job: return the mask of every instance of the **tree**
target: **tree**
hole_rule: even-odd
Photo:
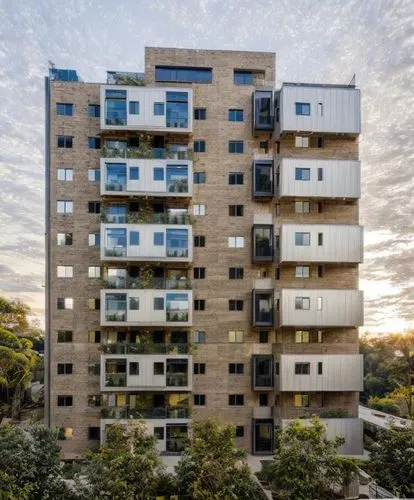
[[[344,441],[341,437],[330,441],[324,436],[326,429],[317,417],[313,417],[309,426],[299,420],[295,420],[286,428],[279,431],[276,442],[275,460],[263,470],[263,477],[271,487],[273,498],[283,500],[293,499],[301,500],[333,498],[332,487],[346,485],[350,481],[357,468],[356,464],[350,459],[338,456],[338,448]]]
[[[24,338],[19,338],[11,332],[0,328],[0,423],[4,416],[8,416],[17,417],[19,412],[21,403],[24,393],[30,382],[33,368],[37,365],[39,358],[36,352],[32,350],[32,342]]]
[[[38,425],[29,425],[22,427],[7,425],[0,427],[0,498],[27,500],[48,500],[54,498],[65,500],[75,498],[64,482],[61,474],[59,454],[59,447],[57,443],[57,431]]]
[[[414,428],[403,429],[394,427],[390,430],[380,431],[377,443],[371,450],[369,466],[369,472],[376,480],[380,485],[398,495],[407,498],[414,498]]]
[[[231,425],[221,426],[214,420],[201,421],[203,422],[193,422],[191,435],[188,446],[185,450],[183,458],[176,467],[177,479],[180,494],[188,495],[195,500],[223,500],[240,499],[244,498],[253,500],[261,498],[259,488],[252,478],[252,474],[246,460],[245,452],[234,447],[235,427]]]
[[[30,327],[28,316],[30,312],[30,307],[18,300],[10,300],[4,297],[0,297],[0,327],[16,334],[19,333],[26,333],[29,331]]]
[[[78,482],[85,498],[119,500],[145,500],[156,496],[158,484],[158,474],[163,474],[161,462],[156,447],[156,437],[148,435],[144,422],[138,422],[128,426],[128,431],[119,425],[113,425],[108,428],[106,443],[96,452],[89,452],[85,455],[87,460],[84,478],[80,477]],[[162,480],[165,481],[165,473]]]

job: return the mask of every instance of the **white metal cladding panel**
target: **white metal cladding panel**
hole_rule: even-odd
[[[357,225],[303,224],[283,224],[280,229],[280,262],[332,262],[355,263],[363,262],[363,228]],[[310,245],[295,245],[295,233],[310,233]],[[318,245],[318,234],[322,234],[323,241],[323,245]]]
[[[150,194],[162,196],[184,197],[192,195],[193,177],[193,165],[192,161],[184,160],[143,159],[107,158],[103,158],[101,161],[101,194],[120,196],[124,195],[129,196],[132,194],[137,195],[141,194],[144,195]],[[112,163],[122,163],[126,165],[127,172],[126,191],[106,191],[106,185],[108,182],[106,165]],[[167,166],[187,166],[187,176],[188,190],[185,192],[169,192],[167,189]],[[162,168],[164,171],[164,181],[154,181],[154,168]],[[139,180],[130,180],[130,167],[139,167]]]
[[[193,303],[191,290],[182,290],[126,289],[103,289],[101,292],[101,326],[118,326],[123,325],[127,326],[134,325],[161,326],[167,325],[174,326],[192,326],[192,305]],[[127,306],[127,310],[126,321],[106,321],[106,294],[126,294]],[[170,294],[180,297],[179,301],[173,301],[172,305],[177,311],[188,310],[188,321],[167,321],[167,295]],[[154,310],[154,298],[164,298],[164,310]],[[139,310],[133,310],[129,308],[129,298],[139,298]]]
[[[130,390],[134,389],[145,390],[163,389],[184,391],[191,390],[192,382],[192,355],[186,355],[111,355],[110,354],[101,356],[101,389],[107,391],[114,391],[113,387],[105,387],[105,363],[107,359],[126,359],[127,363],[126,372],[126,387],[117,388],[117,390]],[[167,378],[167,360],[188,360],[187,372],[188,378],[188,385],[184,386],[179,386],[167,387],[166,376]],[[164,363],[164,375],[154,375],[154,363]],[[139,375],[129,375],[129,369],[130,363],[138,363],[139,367]]]
[[[101,224],[101,260],[134,260],[138,261],[143,259],[147,261],[157,261],[188,262],[192,262],[192,250],[193,246],[192,229],[192,225],[179,225],[174,224],[170,225],[156,224]],[[188,257],[181,257],[167,256],[167,230],[186,229],[188,232]],[[127,247],[126,256],[122,257],[109,257],[105,256],[105,247],[112,247],[108,242],[107,229],[126,229],[127,233]],[[154,233],[164,233],[164,245],[154,245]],[[139,232],[139,245],[130,245],[130,232]]]
[[[338,160],[329,160],[298,158],[283,158],[280,163],[280,177],[279,196],[313,197],[344,198],[360,198],[361,169],[360,161]],[[296,168],[310,168],[310,181],[305,181],[295,179]],[[322,168],[322,180],[318,181],[318,169]]]
[[[298,86],[283,85],[281,90],[282,98],[282,103],[280,111],[281,123],[281,132],[288,131],[294,131],[336,133],[344,133],[359,134],[361,130],[360,91],[354,88]],[[295,103],[310,103],[310,116],[296,115]],[[322,117],[320,107],[319,103],[322,103]]]
[[[279,366],[278,389],[281,391],[296,392],[319,391],[363,391],[363,356],[350,354],[344,355],[325,355],[281,355],[279,359],[280,363]],[[295,375],[295,363],[310,363],[310,375]],[[322,374],[318,374],[318,363],[322,362]]]
[[[320,420],[326,425],[326,437],[329,439],[333,439],[337,437],[345,438],[345,442],[338,450],[340,454],[347,455],[363,455],[363,426],[362,421],[358,418],[331,418],[323,419]],[[281,420],[281,428],[286,428],[293,420]],[[301,422],[305,425],[311,425],[311,419],[301,419]]]
[[[337,289],[282,289],[280,292],[280,327],[294,326],[323,327],[344,326],[357,327],[363,325],[363,291],[352,289],[345,290]],[[305,297],[310,299],[310,310],[305,310],[295,309],[295,297]],[[322,310],[318,310],[318,298],[322,298]]]
[[[188,88],[166,88],[156,87],[156,88],[113,85],[115,86],[106,85],[101,87],[101,129],[108,129],[152,130],[166,131],[182,133],[192,131],[192,90]],[[188,128],[183,128],[167,127],[166,118],[166,95],[167,91],[178,92],[186,92],[188,95]],[[106,125],[105,120],[105,89],[122,90],[127,90],[127,101],[126,105],[127,117],[127,125]],[[139,101],[139,114],[129,114],[129,101]],[[154,103],[164,103],[164,115],[154,115]]]

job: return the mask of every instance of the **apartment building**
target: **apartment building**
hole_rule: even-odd
[[[362,454],[362,430],[358,415],[358,391],[362,390],[362,361],[358,349],[358,328],[363,322],[363,297],[358,288],[358,266],[362,259],[363,235],[359,223],[360,171],[357,142],[360,131],[360,92],[353,86],[286,83],[275,89],[275,53],[146,48],[144,74],[108,71],[106,83],[82,83],[74,70],[51,69],[46,81],[47,368],[46,424],[61,428],[62,458],[73,459],[103,441],[108,424],[119,423],[130,426],[142,419],[156,436],[161,454],[180,454],[192,420],[213,417],[236,426],[236,444],[251,454],[272,454],[275,429],[294,419],[319,415],[327,425],[327,436],[344,436],[343,454]]]

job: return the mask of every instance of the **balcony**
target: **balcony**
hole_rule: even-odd
[[[132,354],[128,355],[108,354],[103,354],[101,357],[101,390],[104,391],[124,390],[129,391],[171,391],[179,389],[181,391],[192,391],[192,357],[189,355],[138,355]]]
[[[277,357],[279,374],[275,378],[275,389],[282,392],[328,392],[353,391],[357,392],[363,390],[363,372],[362,355],[354,354],[333,355],[329,354],[318,355],[304,354],[292,355],[284,354]]]
[[[255,160],[252,167],[253,171],[253,185],[252,183],[253,190],[252,197],[257,201],[264,200],[266,201],[272,199],[274,194],[274,169],[272,160]]]
[[[254,289],[252,292],[252,310],[253,314],[252,323],[253,326],[273,326],[274,322],[274,290],[258,290]]]
[[[187,134],[192,132],[192,90],[188,88],[163,88],[159,87],[154,88],[139,86],[101,85],[101,107],[104,111],[101,115],[101,130],[132,130],[154,132],[166,132]]]
[[[118,223],[115,227],[115,222],[111,224],[107,223],[101,225],[101,261],[129,261],[176,262],[191,262],[193,251],[192,225],[176,224],[146,224]],[[188,220],[184,217],[180,222]]]
[[[263,390],[266,391],[273,390],[274,382],[274,378],[273,355],[252,355],[252,390],[257,391]]]
[[[351,85],[323,85],[300,83],[283,83],[282,87],[277,96],[276,120],[275,127],[276,136],[286,133],[303,133],[348,134],[354,137],[361,133],[360,91]]]
[[[349,289],[282,289],[280,293],[279,327],[306,327],[310,328],[327,327],[360,327],[363,323],[363,292],[359,290]]]
[[[190,279],[182,277],[182,278],[171,279],[159,278],[134,278],[127,276],[115,276],[117,277],[112,277],[102,280],[103,288],[110,289],[160,289],[169,290],[173,289],[188,290],[192,290],[192,282]]]
[[[191,197],[192,193],[192,162],[181,160],[153,160],[149,159],[135,160],[125,160],[121,158],[114,158],[112,161],[107,158],[101,158],[101,195],[126,196],[179,197]]]
[[[171,145],[167,148],[157,148],[146,144],[142,147],[128,147],[124,141],[116,141],[119,146],[117,147],[103,146],[101,153],[102,158],[107,159],[120,159],[124,160],[128,159],[167,160],[171,160],[192,161],[194,156],[193,150],[185,145]]]
[[[252,442],[252,455],[272,455],[274,448],[274,431],[275,427],[273,418],[252,418],[252,429],[253,433]]]
[[[280,263],[299,262],[314,263],[361,263],[363,260],[363,227],[356,225],[316,224],[283,224],[280,229],[280,241],[279,245],[280,249],[279,255]]]
[[[153,408],[131,408],[128,406],[123,407],[115,407],[103,408],[101,411],[101,418],[110,419],[129,419],[127,420],[136,419],[140,420],[167,419],[188,419],[190,414],[189,407],[173,407],[169,406]]]
[[[255,90],[252,97],[253,101],[253,113],[254,121],[253,125],[254,131],[273,131],[273,112],[274,108],[273,101],[273,90]]]
[[[253,263],[272,262],[274,258],[274,228],[272,224],[255,224],[252,229],[252,259]]]
[[[101,222],[107,224],[122,224],[126,223],[131,224],[167,224],[188,225],[192,223],[189,213],[183,213],[183,209],[178,209],[176,214],[172,211],[168,213],[156,213],[144,214],[131,212],[127,214],[127,212],[114,215],[109,212],[103,212],[101,215]]]
[[[101,347],[102,352],[106,354],[188,354],[190,349],[189,344],[185,343],[166,344],[150,343],[121,343],[117,342],[112,344],[102,344]]]
[[[192,326],[192,291],[180,292],[176,291],[172,292],[161,290],[146,289],[134,290],[120,289],[115,292],[112,290],[101,290],[101,326]]]
[[[305,158],[282,158],[278,167],[278,185],[276,188],[277,195],[281,198],[297,197],[312,198],[321,198],[356,199],[360,198],[361,171],[361,166],[359,161],[342,160],[328,160]]]

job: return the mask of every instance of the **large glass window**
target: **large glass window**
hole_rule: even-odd
[[[127,309],[127,294],[117,293],[107,293],[105,297],[105,317],[106,321],[126,321]]]
[[[57,110],[57,115],[70,116],[74,115],[73,114],[73,104],[69,103],[57,103],[56,106],[57,107],[56,112]]]
[[[167,257],[188,257],[188,229],[167,229]]]
[[[167,92],[167,101],[166,105],[167,111],[167,115],[166,126],[174,128],[188,128],[188,92]]]
[[[167,293],[166,298],[166,317],[167,321],[174,322],[184,322],[188,321],[189,304],[188,295],[187,293]]]
[[[252,85],[253,83],[253,75],[252,71],[251,71],[234,70],[234,84],[245,84]]]
[[[296,101],[295,106],[296,115],[302,115],[309,116],[310,114],[310,103],[305,103],[297,102]]]
[[[167,192],[174,193],[188,193],[188,167],[184,165],[167,165]]]
[[[309,246],[310,244],[310,233],[306,232],[295,232],[295,246]]]
[[[126,90],[111,89],[107,89],[105,93],[105,123],[108,125],[126,125],[127,121],[127,94]]]
[[[310,168],[295,168],[295,180],[299,180],[308,181],[310,180]]]
[[[254,162],[254,196],[269,196],[273,195],[273,162]]]
[[[273,256],[273,226],[269,225],[264,225],[262,226],[258,225],[253,227],[253,245],[254,243],[253,251],[253,261],[272,260]]]
[[[254,356],[254,387],[273,387],[273,357],[270,355],[266,356]]]
[[[126,222],[127,209],[126,205],[120,204],[112,204],[108,206],[107,212],[108,220],[115,223],[119,223],[121,224]]]
[[[105,230],[105,255],[108,256],[120,257],[121,256],[126,256],[126,229],[115,228],[111,228]]]
[[[155,81],[160,82],[176,82],[199,83],[212,83],[212,68],[181,67],[167,66],[156,66],[155,71]]]
[[[273,124],[272,113],[272,91],[256,91],[254,95],[254,125],[256,129],[260,130],[264,130],[271,129]]]
[[[126,191],[127,177],[126,179],[127,172],[127,168],[126,164],[120,163],[106,163],[106,191]]]
[[[260,292],[255,290],[253,294],[254,298],[254,325],[273,325],[273,293],[270,291],[264,291]]]

